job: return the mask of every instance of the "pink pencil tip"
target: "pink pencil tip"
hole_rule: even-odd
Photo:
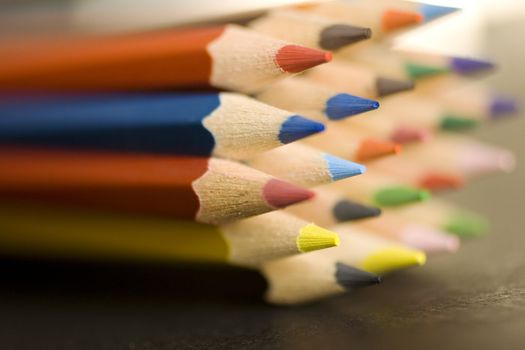
[[[277,179],[272,179],[263,187],[263,196],[269,205],[275,208],[282,208],[311,198],[316,194],[311,191]]]
[[[443,252],[454,252],[458,250],[460,245],[460,240],[456,237],[431,227],[425,225],[415,224],[410,224],[403,229],[402,238],[404,243],[414,248],[420,249],[426,252],[432,253]]]
[[[498,172],[510,172],[515,168],[516,162],[514,154],[508,150],[504,150],[481,145],[473,145],[465,150],[460,156],[459,163],[462,170],[469,176],[478,176]]]
[[[391,141],[396,142],[402,144],[417,142],[427,142],[431,140],[433,136],[431,131],[427,129],[420,128],[402,127],[398,127],[392,134],[390,138]]]

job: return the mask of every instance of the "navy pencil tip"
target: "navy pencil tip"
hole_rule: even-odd
[[[495,63],[485,60],[469,58],[457,57],[453,57],[450,62],[450,66],[452,70],[456,73],[461,75],[465,75],[477,73],[483,71],[491,70],[495,68]]]
[[[297,115],[293,115],[288,118],[281,126],[280,132],[278,137],[282,144],[286,144],[306,137],[320,132],[324,131],[325,127],[324,124],[302,117]]]
[[[325,113],[328,118],[332,120],[337,120],[352,116],[379,108],[379,102],[374,100],[364,98],[343,93],[333,95],[326,103]]]
[[[424,21],[427,22],[447,15],[455,12],[459,10],[459,8],[442,6],[427,4],[424,3],[420,5],[420,11],[424,18]]]

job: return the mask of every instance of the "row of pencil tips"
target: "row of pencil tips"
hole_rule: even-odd
[[[461,239],[477,237],[489,231],[486,218],[439,198],[439,191],[456,190],[479,177],[513,170],[516,162],[512,151],[474,139],[466,131],[503,120],[520,112],[514,98],[492,91],[485,78],[497,69],[489,60],[391,48],[391,40],[398,33],[456,13],[459,9],[402,1],[364,0],[351,2],[338,1],[267,9],[263,6],[229,13],[236,21],[222,25],[210,25],[226,15],[218,9],[180,17],[167,9],[147,18],[103,23],[104,16],[89,16],[111,7],[111,2],[97,2],[76,8],[76,19],[65,35],[6,40],[0,43],[0,231],[0,252],[25,257],[57,257],[69,259],[217,263],[258,269],[268,282],[267,302],[281,304],[299,304],[380,282],[384,274],[426,263],[426,254],[458,251]],[[101,30],[99,34],[78,35],[78,28]],[[97,26],[88,26],[86,19],[97,17]],[[248,21],[247,13],[261,13]],[[176,27],[197,22],[198,26]]]

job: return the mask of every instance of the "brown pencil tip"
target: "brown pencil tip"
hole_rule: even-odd
[[[420,14],[416,12],[405,11],[393,10],[388,10],[383,13],[382,22],[382,27],[383,31],[388,32],[403,28],[409,26],[421,23],[424,21],[424,17]]]
[[[403,80],[391,79],[382,77],[378,77],[376,81],[376,85],[377,93],[379,97],[384,97],[389,95],[406,91],[413,90],[415,86],[414,82],[409,80]]]
[[[332,57],[332,53],[328,52],[296,45],[285,45],[277,53],[275,57],[276,64],[284,71],[290,73],[298,73],[321,64],[331,61]]]
[[[272,179],[263,187],[263,197],[269,205],[275,208],[282,208],[311,198],[314,196],[314,192],[277,179]]]
[[[419,182],[419,186],[435,192],[443,190],[457,189],[461,188],[464,184],[464,178],[458,175],[451,174],[433,173],[427,173]]]
[[[390,141],[386,141],[374,139],[366,139],[361,142],[356,153],[355,158],[356,161],[365,161],[387,155],[396,154],[400,152],[402,148],[401,145]]]
[[[322,30],[320,34],[319,46],[326,50],[336,50],[342,47],[356,43],[370,38],[372,34],[371,28],[358,27],[349,25],[337,24],[335,25],[329,26]]]

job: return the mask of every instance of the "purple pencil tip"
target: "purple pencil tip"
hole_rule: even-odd
[[[517,113],[519,109],[516,99],[506,96],[496,96],[492,98],[490,106],[490,116],[495,119],[512,114]]]
[[[453,71],[458,74],[462,75],[466,75],[473,74],[483,71],[491,70],[495,68],[495,64],[491,62],[483,60],[469,58],[453,57],[450,62],[450,66]]]

